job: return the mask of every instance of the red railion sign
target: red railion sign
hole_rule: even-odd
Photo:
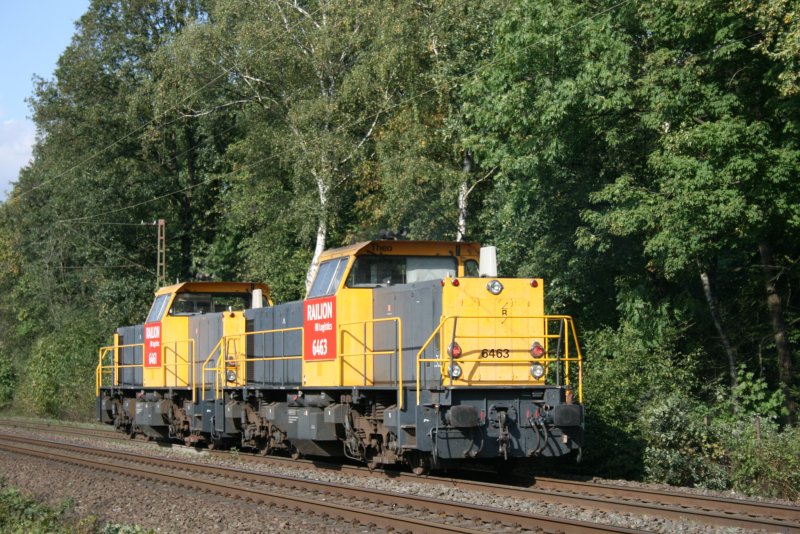
[[[335,360],[337,347],[336,340],[336,313],[335,296],[317,298],[305,301],[304,306],[304,361],[310,361]]]
[[[144,367],[148,368],[161,367],[161,322],[154,322],[144,324]]]

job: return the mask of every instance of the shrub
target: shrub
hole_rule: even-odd
[[[0,493],[0,531],[5,533],[22,534],[121,534],[148,534],[155,531],[135,526],[116,524],[100,524],[95,516],[89,516],[81,519],[76,522],[68,516],[68,512],[74,507],[71,499],[65,499],[59,507],[53,508],[43,505],[14,489],[3,489]]]
[[[35,501],[23,495],[19,491],[12,489],[5,489],[0,492],[0,531],[11,533],[24,533],[49,532],[58,533],[67,531],[62,525],[62,517],[67,505],[55,510],[39,504]]]
[[[63,328],[57,328],[41,337],[34,343],[17,390],[15,405],[25,413],[46,417],[63,417],[75,419],[86,419],[90,417],[94,403],[94,372],[97,360],[97,349],[100,343],[96,324],[90,320],[77,320]]]
[[[724,490],[728,485],[728,475],[722,464],[724,454],[710,426],[705,422],[700,404],[687,396],[684,392],[676,391],[662,398],[654,400],[640,414],[639,421],[647,443],[643,457],[645,476],[647,481],[683,486],[700,486]]]
[[[752,495],[758,495],[796,500],[800,498],[800,428],[787,428],[782,431],[773,423],[759,423],[759,419],[754,419],[749,422],[736,425],[725,425],[722,435],[728,452],[732,485],[735,490]]]
[[[634,294],[619,307],[624,318],[618,329],[606,328],[587,334],[584,389],[587,414],[587,449],[584,458],[593,474],[610,477],[641,478],[645,476],[645,451],[649,440],[641,426],[640,412],[655,400],[662,399],[674,391],[691,391],[695,386],[696,358],[694,354],[685,355],[676,349],[680,342],[683,328],[665,304],[654,306]]]
[[[12,402],[17,380],[16,372],[13,361],[4,354],[0,352],[0,409],[5,407]]]

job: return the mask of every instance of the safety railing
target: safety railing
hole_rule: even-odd
[[[397,355],[397,374],[398,408],[403,410],[403,380],[402,322],[399,317],[391,317],[338,324],[338,336],[339,340],[338,348],[342,350],[347,334],[352,344],[362,346],[364,350],[353,352],[339,352],[338,378],[337,385],[343,385],[345,361],[349,358],[362,357],[364,385],[368,385],[367,370],[367,358],[372,356],[374,364],[374,356],[390,356]],[[395,349],[387,350],[373,350],[368,348],[367,333],[367,326],[381,323],[395,323],[395,333],[397,344]],[[362,326],[363,339],[359,340],[352,331],[344,329],[353,326]],[[373,339],[372,344],[374,349],[374,327],[371,332]],[[350,365],[357,372],[359,368]]]
[[[182,340],[170,342],[167,344],[162,344],[161,350],[162,354],[163,383],[165,387],[171,386],[176,387],[189,387],[194,384],[195,362],[195,340],[190,338]],[[188,357],[183,357],[177,347],[182,344],[186,344]],[[192,387],[193,401],[196,401],[194,387]],[[186,373],[183,376],[179,371],[185,369]],[[172,360],[170,364],[170,356]]]
[[[482,316],[454,315],[444,317],[417,353],[416,358],[416,388],[417,404],[419,404],[422,386],[422,363],[438,363],[443,369],[450,369],[453,363],[464,364],[468,363],[478,366],[498,366],[540,363],[545,367],[542,380],[546,380],[550,372],[550,366],[556,365],[556,385],[570,385],[570,363],[577,365],[578,401],[583,403],[582,366],[582,355],[572,317],[558,315],[504,316]],[[474,340],[499,338],[510,339],[522,339],[542,342],[543,354],[537,357],[528,353],[525,357],[494,358],[490,360],[481,358],[480,354],[471,357],[465,356],[454,358],[447,350],[448,346],[459,339],[469,339]],[[508,333],[512,328],[506,328],[507,332],[488,334],[468,333],[460,334],[457,330],[457,321],[462,320],[485,320],[494,319],[500,321],[541,321],[541,332],[528,332],[517,334]],[[424,358],[423,354],[438,337],[438,358]],[[520,381],[508,381],[488,380],[481,382],[503,385],[516,384]],[[452,322],[452,336],[446,337],[443,333],[447,324]],[[449,388],[453,386],[453,377],[442,369],[441,374],[447,374]],[[559,325],[556,334],[550,326],[551,322]],[[556,341],[555,356],[551,356],[552,343]],[[562,384],[562,365],[564,379]],[[528,378],[525,383],[531,383]]]
[[[119,369],[139,369],[143,368],[143,364],[119,364],[119,349],[130,349],[140,348],[144,355],[144,343],[137,344],[113,345],[100,348],[98,352],[98,364],[96,368],[96,396],[99,396],[101,387],[103,387],[104,378],[108,376],[110,383],[108,386],[114,386],[119,379]],[[104,366],[104,361],[108,358],[110,353],[110,364]]]
[[[300,346],[303,347],[303,327],[298,327],[258,331],[241,333],[228,336],[223,336],[205,360],[202,369],[202,391],[205,396],[206,386],[205,377],[207,368],[214,373],[214,386],[215,398],[221,398],[222,392],[228,382],[225,371],[230,367],[244,370],[240,376],[237,372],[237,382],[247,383],[246,367],[248,363],[288,361],[295,360],[302,360],[302,354],[294,355],[251,357],[247,357],[246,352],[239,351],[239,347],[245,347],[248,336],[285,334],[291,332],[300,332]],[[219,354],[213,367],[207,367],[215,353]],[[281,352],[286,354],[283,346]],[[282,342],[285,343],[285,336]]]
[[[130,369],[142,371],[142,378],[144,382],[144,371],[149,368],[144,365],[144,343],[113,345],[99,348],[98,365],[96,369],[96,396],[98,396],[106,378],[110,378],[108,386],[115,386],[120,380],[120,370]],[[161,377],[162,381],[160,387],[187,387],[194,382],[195,356],[194,339],[186,339],[169,342],[161,346]],[[120,364],[120,351],[124,349],[137,349],[141,349],[142,363]],[[178,347],[184,343],[187,348],[185,357]],[[186,368],[185,379],[181,377],[180,368]],[[173,384],[168,383],[169,378],[173,380]],[[110,359],[109,363],[105,365],[105,361]],[[143,384],[131,384],[142,386]],[[151,368],[155,370],[159,368]]]

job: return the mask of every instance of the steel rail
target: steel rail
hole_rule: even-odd
[[[491,507],[447,501],[405,494],[327,483],[311,480],[153,457],[44,440],[35,440],[3,435],[0,439],[0,449],[134,476],[197,488],[206,491],[280,505],[294,507],[320,514],[340,516],[346,521],[358,521],[396,529],[404,526],[416,532],[484,532],[506,526],[514,529],[539,530],[580,534],[592,532],[637,533],[641,531],[599,523],[553,518]],[[391,508],[391,513],[374,510],[367,506],[337,504],[329,501],[334,495],[344,499],[357,499]],[[451,520],[462,525],[470,520],[475,521],[477,527],[471,528],[422,519],[399,514],[410,510],[411,514],[423,511],[440,519]],[[240,487],[242,481],[279,486],[279,492]],[[284,489],[326,494],[329,498],[291,496]],[[230,484],[217,481],[198,479],[198,474],[234,479]],[[148,468],[115,464],[113,460],[145,464]],[[169,469],[180,470],[187,474],[168,474]],[[44,451],[31,448],[31,446],[44,447]],[[56,449],[70,451],[69,455]]]
[[[592,483],[540,477],[535,478],[532,486],[508,485],[451,477],[421,477],[404,472],[387,470],[370,470],[366,468],[338,463],[314,462],[239,453],[239,459],[244,461],[302,467],[312,470],[330,469],[357,476],[375,476],[416,483],[444,484],[467,491],[488,492],[497,495],[563,505],[587,507],[605,511],[644,514],[673,519],[686,519],[719,526],[733,526],[782,532],[800,532],[800,507],[796,506],[653,489],[638,486],[628,487],[605,483]],[[230,453],[222,451],[209,451],[222,457],[230,458]],[[528,478],[519,483],[524,484],[531,483]],[[4,424],[19,425],[18,421]],[[81,429],[69,433],[80,434]],[[47,425],[48,429],[58,425]]]

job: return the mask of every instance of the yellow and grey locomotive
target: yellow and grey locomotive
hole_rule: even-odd
[[[119,328],[112,345],[101,349],[97,377],[98,417],[123,431],[213,447],[228,445],[296,455],[347,457],[373,465],[405,463],[418,473],[453,464],[567,455],[583,447],[582,358],[573,323],[569,316],[545,315],[543,280],[497,277],[492,249],[469,243],[417,241],[369,241],[324,252],[305,300],[272,305],[266,285],[243,283],[192,282],[159,289],[145,324]]]

